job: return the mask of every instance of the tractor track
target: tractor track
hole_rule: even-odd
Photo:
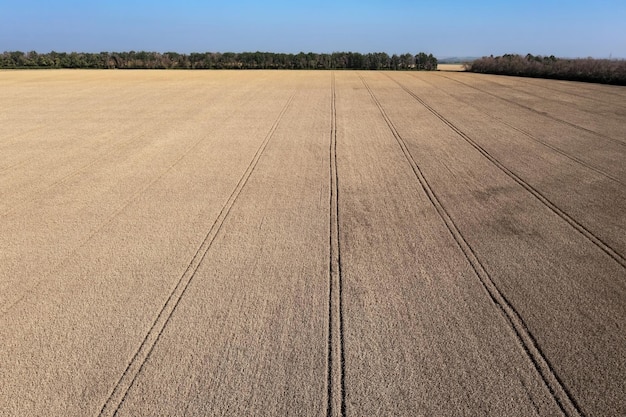
[[[618,252],[596,235],[553,203],[539,191],[523,179],[508,168],[470,137],[462,131],[412,91],[402,84],[392,79],[393,81],[451,129],[480,153],[499,169],[530,193],[546,207],[594,244],[616,262],[626,269],[626,259],[622,254]]]
[[[75,256],[76,252],[86,245],[128,207],[149,189],[171,171],[186,157],[203,142],[207,139],[203,137],[192,144],[172,163],[169,166],[142,188],[136,191],[121,205],[106,217],[106,219],[72,250],[61,260],[53,266],[46,275],[54,275],[67,261]],[[24,294],[15,300],[0,307],[0,317],[7,314],[13,307],[28,297],[43,279],[43,277],[32,284]]]
[[[60,260],[50,267],[45,276],[53,275],[69,260],[73,258],[78,251],[92,240],[108,225],[143,194],[179,164],[187,156],[202,143],[206,141],[207,137],[201,137],[185,149],[169,166],[153,179],[142,187],[134,192],[130,197],[108,215],[101,223],[73,248]],[[24,293],[14,300],[0,304],[0,317],[4,316],[14,307],[29,296],[38,285],[42,282],[44,278],[40,278],[28,286]]]
[[[2,146],[0,146],[0,150],[4,151],[15,144],[15,141],[17,141],[21,138],[26,137],[33,134],[33,133],[49,129],[49,126],[45,124],[32,128],[2,139]]]
[[[113,416],[117,415],[137,377],[141,372],[178,305],[211,247],[222,226],[256,166],[264,151],[279,125],[295,96],[294,92],[282,108],[276,120],[265,137],[233,191],[223,206],[218,216],[203,240],[184,272],[181,276],[154,320],[149,330],[144,338],[105,402],[100,411],[99,416]]]
[[[529,106],[524,105],[512,100],[500,96],[496,94],[479,88],[470,84],[455,79],[448,76],[438,74],[441,78],[446,78],[471,88],[498,99],[522,108],[540,116],[548,118],[557,122],[574,128],[615,143],[621,146],[626,146],[626,142],[619,140],[587,128],[575,124],[551,115],[547,113],[539,111]]]
[[[15,144],[15,141],[23,137],[32,135],[33,133],[41,131],[48,131],[50,128],[50,124],[45,122],[27,130],[3,139],[3,142],[0,150],[3,150]],[[93,112],[93,108],[83,106],[83,110],[73,115],[73,118],[77,120],[84,120],[85,116]],[[142,93],[133,96],[134,101],[139,102],[146,97],[149,93]],[[74,99],[64,105],[64,106],[77,104],[82,101],[78,99]],[[80,91],[87,91],[95,89],[97,87],[91,87]]]
[[[345,360],[344,337],[343,300],[343,289],[341,263],[341,250],[339,236],[339,219],[337,157],[337,132],[336,125],[337,121],[335,76],[334,71],[331,75],[331,113],[330,146],[329,152],[330,158],[330,219],[329,248],[330,246],[328,321],[329,325],[328,334],[327,378],[327,411],[327,417],[346,416],[345,393]]]
[[[40,195],[52,189],[69,181],[102,161],[107,157],[116,153],[120,153],[124,150],[122,148],[129,146],[147,137],[151,132],[146,132],[141,134],[132,136],[126,139],[118,140],[111,139],[101,145],[106,149],[101,153],[96,154],[95,157],[50,183],[34,191],[26,198],[14,204],[7,210],[0,214],[0,218],[8,216],[15,212],[21,207],[38,199]],[[167,120],[160,118],[156,124],[152,126],[152,131],[158,131]],[[29,160],[35,158],[33,155]],[[3,169],[1,172],[7,169]]]
[[[529,132],[514,125],[490,113],[479,108],[467,101],[454,96],[446,91],[441,90],[447,95],[485,115],[491,119],[500,123],[522,134],[531,140],[544,146],[559,154],[584,167],[595,172],[600,175],[621,185],[626,187],[626,183],[601,169],[590,164],[574,155],[571,154],[543,140],[538,138]],[[420,80],[422,81],[434,87],[433,84],[425,80]],[[388,75],[388,77],[398,84],[400,83]]]
[[[604,115],[603,114],[580,108],[569,102],[543,97],[537,94],[527,90],[526,91],[522,85],[511,85],[503,83],[490,79],[485,81],[496,86],[518,92],[543,100],[549,101],[564,106],[578,110],[582,112],[600,116]],[[613,103],[580,94],[576,94],[551,87],[545,87],[546,89],[557,92],[561,94],[565,94],[597,102],[610,107],[618,107],[625,108],[624,105],[617,103]],[[517,81],[521,84],[536,88],[544,88],[544,87],[527,81],[525,80],[530,78],[526,77],[512,78],[515,76],[505,79],[499,78],[498,81]]]
[[[626,105],[621,104],[599,99],[588,95],[581,94],[577,94],[570,91],[566,91],[556,88],[545,85],[541,85],[528,81],[528,79],[520,77],[515,80],[519,82],[536,88],[540,88],[557,92],[561,94],[564,94],[596,102],[608,106],[614,106],[624,108],[626,108]],[[527,93],[537,97],[540,97],[536,95],[531,93]],[[623,99],[625,98],[621,97]]]
[[[382,116],[412,169],[421,187],[474,271],[493,304],[499,309],[515,334],[521,347],[531,362],[564,415],[570,417],[579,416],[584,417],[582,410],[572,395],[556,373],[553,367],[543,353],[536,340],[528,328],[522,317],[499,289],[445,208],[440,201],[411,154],[404,140],[367,83],[364,78],[360,76],[373,101],[378,108]]]
[[[18,202],[2,213],[0,213],[0,218],[8,216],[17,211],[21,207],[38,199],[40,195],[57,186],[62,185],[91,167],[96,165],[105,158],[116,152],[119,152],[121,147],[129,145],[147,136],[147,134],[142,134],[140,135],[134,136],[127,140],[113,143],[110,148],[91,160],[58,179],[38,189],[27,198]]]
[[[4,167],[0,168],[0,173],[19,167],[25,165],[30,161],[35,158],[35,156],[31,156],[27,158],[15,163],[11,165],[8,165]]]

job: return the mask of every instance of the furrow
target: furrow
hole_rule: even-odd
[[[255,168],[260,158],[294,98],[295,92],[287,101],[231,194],[190,262],[155,319],[146,335],[109,396],[101,408],[99,416],[115,416],[126,398],[129,391],[145,364],[182,298],[220,230],[230,211]]]
[[[434,192],[409,150],[404,140],[365,80],[360,77],[401,149],[412,169],[419,183],[474,271],[491,300],[503,314],[516,336],[523,350],[535,368],[561,410],[567,416],[585,416],[571,394],[562,382],[541,350],[534,337],[517,311],[500,291],[478,258],[475,253],[450,216]]]
[[[327,404],[327,417],[345,416],[345,357],[344,346],[343,295],[339,233],[338,183],[337,164],[336,96],[335,77],[334,71],[331,75],[331,107],[330,152],[330,232],[329,236],[330,242],[329,289],[328,318],[329,326],[328,335]]]
[[[610,137],[600,133],[575,124],[543,112],[541,112],[531,107],[519,103],[513,100],[508,99],[488,91],[484,90],[472,85],[444,75],[440,75],[439,76],[452,80],[488,95],[519,107],[523,108],[541,116],[545,117],[574,128],[594,135],[601,138],[618,144],[622,146],[626,146],[626,142]]]
[[[396,81],[399,86],[427,109],[435,116],[467,142],[491,162],[508,176],[525,189],[556,215],[566,222],[623,267],[626,268],[626,258],[614,249],[600,238],[553,203],[540,192],[504,165],[476,142],[428,104],[408,88]]]

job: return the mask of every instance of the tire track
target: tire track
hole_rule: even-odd
[[[578,107],[574,104],[569,102],[557,100],[550,98],[543,97],[537,94],[527,90],[525,90],[522,84],[532,87],[550,90],[563,94],[574,96],[596,102],[601,103],[606,106],[611,106],[624,107],[623,105],[616,103],[615,104],[592,97],[573,93],[553,88],[554,87],[543,86],[527,81],[528,79],[542,80],[542,78],[538,78],[514,76],[507,76],[507,79],[501,78],[497,81],[493,79],[484,80],[491,84],[518,92],[546,101],[546,100],[557,104],[566,106],[570,108],[574,108],[585,113],[596,115],[602,115],[602,114]],[[550,79],[544,79],[543,80],[560,81],[564,81],[566,80]],[[511,82],[513,84],[506,84],[505,81]],[[520,84],[515,85],[516,80]]]
[[[267,145],[274,134],[286,112],[293,100],[295,92],[288,99],[233,191],[225,203],[216,219],[182,275],[168,297],[134,355],[100,410],[99,416],[115,416],[124,402],[130,389],[149,358],[157,342],[164,330],[202,262],[206,256],[229,213],[256,166]]]
[[[94,230],[81,242],[73,249],[60,261],[53,266],[45,275],[48,276],[52,275],[61,268],[66,261],[74,257],[76,253],[96,236],[119,215],[145,192],[149,189],[166,175],[206,139],[202,137],[186,149],[183,152],[175,161],[150,182],[130,196],[131,197],[115,210]],[[15,306],[28,297],[41,282],[44,278],[44,276],[31,285],[28,289],[22,296],[10,303],[0,306],[0,317],[5,315]]]
[[[13,164],[0,168],[0,173],[25,165],[30,161],[35,158],[35,156],[31,156],[27,158]]]
[[[46,277],[52,275],[56,272],[70,259],[72,259],[79,250],[86,245],[129,206],[134,202],[145,192],[149,189],[172,170],[176,166],[191,152],[207,139],[205,137],[201,137],[182,152],[178,158],[157,176],[143,187],[136,191],[125,201],[106,217],[86,238],[81,241],[60,260],[53,265],[45,272],[45,276],[40,278],[27,287],[24,293],[16,299],[0,305],[0,317],[5,315],[18,304],[29,296]],[[236,113],[232,113],[226,118],[229,119]]]
[[[561,410],[567,417],[584,417],[582,410],[572,395],[560,379],[547,359],[519,313],[501,292],[491,277],[434,192],[417,163],[412,156],[404,140],[365,80],[360,75],[361,79],[406,158],[423,190],[474,271],[492,302],[501,312],[516,336],[521,347],[535,368]]]
[[[567,152],[536,137],[530,133],[507,122],[506,121],[474,107],[478,111],[522,134],[530,139],[546,147],[580,165],[599,174],[604,177],[617,183],[626,187],[626,183],[599,168],[594,166],[575,156],[568,153]]]
[[[553,203],[539,191],[516,174],[504,165],[476,142],[422,99],[404,85],[392,79],[400,87],[462,138],[499,169],[521,186],[555,214],[567,223],[624,268],[626,268],[626,259],[622,254],[618,252],[600,238]]]
[[[472,85],[438,73],[438,76],[449,79],[456,82],[498,99],[530,111],[543,117],[545,117],[566,125],[604,139],[618,144],[622,146],[626,146],[626,142],[610,137],[600,133],[575,124],[559,118],[547,113],[539,111],[529,106],[524,105],[513,100],[505,98],[485,90],[479,88]]]
[[[338,181],[337,166],[336,92],[335,81],[335,73],[331,72],[331,118],[330,141],[330,203],[329,248],[330,246],[328,321],[329,325],[328,334],[327,381],[327,417],[346,416],[345,393],[345,361],[344,338],[343,301],[343,289],[341,265],[341,251],[339,237]]]
[[[128,146],[144,138],[151,133],[146,132],[126,139],[119,140],[111,139],[101,146],[106,149],[101,153],[96,154],[94,158],[81,165],[65,175],[42,187],[36,190],[23,200],[19,201],[8,209],[0,214],[0,218],[8,216],[16,211],[21,207],[38,199],[40,195],[57,186],[62,185],[91,167],[96,165],[107,157],[117,152],[120,152],[120,148]],[[152,126],[152,131],[159,131],[163,125],[164,121],[161,117],[158,123]],[[139,97],[147,96],[146,92]],[[28,160],[35,158],[35,156],[28,158]],[[113,131],[111,130],[106,133]]]
[[[30,135],[36,132],[42,131],[50,128],[44,124],[37,127],[33,128],[27,130],[13,135],[9,137],[3,138],[2,143],[3,146],[0,146],[0,150],[4,151],[6,149],[14,145],[16,140]]]
[[[585,99],[591,101],[597,102],[607,106],[615,106],[623,108],[626,108],[626,106],[619,103],[615,103],[608,101],[599,99],[590,95],[578,94],[570,91],[566,91],[545,85],[541,85],[531,82],[524,78],[519,77],[521,78],[515,79],[521,83],[537,88],[540,88],[557,92],[561,94],[565,94]],[[540,97],[534,94],[528,93],[536,97]],[[625,97],[618,96],[622,99]]]
[[[62,185],[86,170],[91,167],[94,166],[108,156],[120,151],[120,147],[127,146],[147,136],[147,133],[135,136],[134,136],[127,140],[123,141],[110,143],[110,148],[84,164],[58,179],[38,189],[27,198],[18,202],[2,213],[0,213],[0,218],[5,217],[17,211],[21,207],[38,199],[41,194],[59,185]]]
[[[36,132],[47,131],[50,129],[50,124],[45,122],[35,127],[9,137],[5,138],[0,149],[1,151],[13,145],[15,140],[27,136],[31,135]],[[65,107],[78,104],[84,99],[80,98],[89,91],[95,89],[96,87],[84,88],[78,92],[82,93],[72,100],[66,103],[62,103]],[[83,110],[74,114],[73,120],[84,120],[86,115],[92,113],[93,109],[88,105],[83,105]],[[133,101],[138,102],[149,94],[145,91],[144,93],[133,95]],[[117,99],[121,100],[125,97],[122,96]],[[13,144],[9,142],[13,140]]]
[[[623,186],[626,186],[624,182],[601,169],[594,166],[575,156],[570,154],[563,150],[543,140],[536,137],[530,133],[492,114],[477,107],[470,102],[454,96],[446,91],[440,90],[445,93],[445,94],[487,116],[491,119],[496,121],[522,134],[531,140],[538,143],[583,166]],[[401,86],[396,80],[389,75],[385,74],[393,81]],[[433,84],[425,80],[421,79],[420,80],[436,88]]]

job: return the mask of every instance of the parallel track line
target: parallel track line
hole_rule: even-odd
[[[362,81],[376,105],[412,169],[420,185],[469,263],[493,303],[503,314],[516,336],[520,345],[535,368],[562,412],[569,417],[584,416],[579,406],[569,391],[562,382],[541,350],[538,344],[519,313],[500,291],[465,238],[462,234],[426,179],[423,173],[410,152],[404,140],[365,80],[361,77]]]
[[[104,221],[73,249],[61,260],[52,267],[46,275],[54,275],[58,270],[67,260],[72,259],[79,250],[87,244],[128,207],[138,199],[139,197],[170,172],[196,148],[206,139],[201,138],[188,147],[179,157],[156,177],[143,187],[135,192],[117,208],[104,219]],[[44,279],[42,278],[33,283],[18,299],[0,306],[0,317],[6,315],[9,311],[23,300],[27,298],[40,283]]]
[[[47,276],[53,275],[68,260],[75,256],[78,251],[87,244],[101,231],[108,225],[128,207],[162,178],[171,171],[207,138],[203,137],[196,141],[183,151],[178,158],[150,182],[140,189],[135,192],[103,220],[86,238],[81,241],[63,257],[60,261],[55,263],[46,273]],[[31,284],[25,292],[21,296],[14,300],[0,305],[0,317],[5,315],[23,300],[27,298],[43,280],[43,277]]]
[[[341,250],[339,236],[339,228],[338,181],[337,164],[336,91],[335,76],[334,71],[331,75],[331,114],[330,147],[329,151],[330,159],[330,220],[329,247],[330,247],[328,320],[329,324],[328,334],[327,403],[327,417],[346,416],[345,391],[345,361],[344,338],[343,301],[343,289],[341,265]]]
[[[483,110],[466,100],[463,100],[447,92],[443,91],[445,94],[487,116],[491,119],[496,121],[522,134],[531,140],[536,142],[585,167],[609,179],[622,185],[626,185],[624,182],[599,168],[598,168],[563,150],[543,140],[536,137],[531,133],[512,124],[488,112]],[[421,80],[430,85],[434,87],[433,84],[425,80]],[[389,76],[394,82],[398,83],[396,80]]]
[[[289,98],[266,136],[231,194],[195,254],[159,312],[137,350],[102,407],[99,414],[100,417],[117,415],[137,377],[141,372],[168,323],[214,241],[233,206],[256,166],[267,145],[277,129],[283,117],[293,100],[295,92]]]
[[[590,101],[594,101],[602,104],[608,106],[614,106],[619,107],[626,108],[626,106],[619,103],[615,103],[599,99],[590,95],[578,94],[572,92],[559,89],[545,85],[541,85],[528,81],[528,78],[522,77],[518,77],[516,81],[536,88],[540,88],[557,92],[563,94],[585,99]],[[521,90],[517,87],[512,87],[519,91],[522,91],[526,93],[535,97],[542,98],[542,97],[524,90]],[[552,100],[550,101],[555,101],[563,105],[563,102]],[[582,110],[588,113],[592,113],[590,111]],[[549,81],[555,81],[554,79]],[[597,114],[596,112],[591,114]]]
[[[601,138],[618,144],[622,146],[626,146],[626,142],[616,139],[600,133],[575,124],[543,112],[537,110],[529,106],[524,105],[517,102],[479,88],[472,85],[444,75],[438,75],[464,85],[481,92],[506,102],[525,109],[539,115],[569,126],[574,128],[594,135]]]
[[[470,137],[462,131],[446,118],[413,92],[398,81],[391,79],[397,84],[430,112],[468,143],[493,164],[532,195],[555,214],[567,223],[624,268],[626,269],[626,259],[622,254],[618,252],[596,235],[553,203],[539,191],[508,168]]]
[[[16,203],[7,210],[0,214],[0,218],[8,216],[16,211],[21,207],[38,199],[43,193],[66,183],[73,178],[84,172],[88,169],[96,165],[107,157],[120,152],[120,148],[131,145],[147,137],[149,133],[143,133],[124,139],[118,140],[112,139],[101,146],[108,147],[103,152],[98,154],[93,158],[59,178],[48,184],[36,190],[26,198]],[[159,120],[157,124],[152,126],[152,130],[162,125],[163,120]],[[31,157],[29,160],[35,158]]]

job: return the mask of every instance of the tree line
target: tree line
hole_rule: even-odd
[[[302,52],[297,54],[263,52],[221,53],[213,52],[182,54],[174,52],[148,52],[144,51],[87,53],[71,52],[72,53],[58,52],[43,53],[14,51],[0,54],[0,68],[8,69],[17,68],[82,68],[105,69],[348,69],[371,70],[437,70],[437,59],[433,55],[422,52],[415,55],[408,53],[399,55],[395,54],[390,56],[383,52],[361,54],[357,52],[307,53]]]
[[[597,59],[590,58],[580,59],[566,59],[553,56],[534,56],[530,54],[523,56],[515,54],[506,54],[502,56],[484,57],[473,62],[467,66],[467,70],[478,73],[482,73],[556,79],[622,85],[626,85],[626,60]]]

